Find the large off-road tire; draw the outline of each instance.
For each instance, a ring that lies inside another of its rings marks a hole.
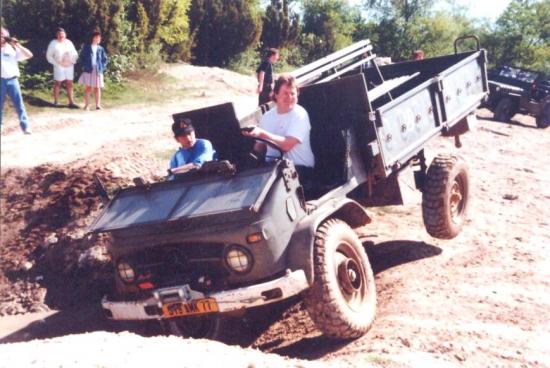
[[[356,234],[345,222],[335,219],[329,219],[320,226],[316,232],[314,250],[314,283],[307,293],[305,300],[308,313],[318,328],[328,337],[340,339],[356,338],[366,333],[372,325],[376,312],[376,293],[373,273],[368,258],[362,245]]]
[[[511,118],[515,115],[515,111],[514,103],[512,99],[508,97],[503,97],[498,103],[494,111],[494,119],[500,121],[505,122],[509,122]]]
[[[453,155],[438,155],[433,161],[428,169],[426,183],[423,189],[422,205],[424,225],[428,233],[435,238],[446,239],[451,239],[458,235],[462,228],[464,223],[468,202],[469,188],[467,167],[463,159]]]
[[[542,129],[547,128],[550,124],[550,101],[548,101],[543,108],[540,115],[536,117],[536,121],[537,127]]]

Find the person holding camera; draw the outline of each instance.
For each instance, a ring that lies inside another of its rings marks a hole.
[[[9,36],[8,30],[2,27],[1,30],[1,82],[0,101],[1,105],[0,116],[0,130],[3,130],[3,111],[6,94],[10,97],[12,101],[20,122],[20,126],[24,134],[31,134],[28,118],[26,112],[18,79],[20,74],[18,62],[32,58],[33,56],[32,52],[20,44],[16,38]]]
[[[54,106],[59,106],[58,102],[61,85],[64,81],[70,108],[79,108],[79,106],[75,104],[73,96],[74,63],[75,65],[78,58],[78,54],[72,42],[66,37],[66,31],[62,28],[58,28],[56,32],[56,38],[49,43],[46,55],[47,61],[53,65],[54,87],[53,86]]]

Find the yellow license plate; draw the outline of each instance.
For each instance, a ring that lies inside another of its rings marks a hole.
[[[219,311],[217,303],[214,299],[201,299],[187,302],[179,302],[167,304],[163,305],[162,309],[164,317],[169,318],[185,316],[205,314],[217,312]]]

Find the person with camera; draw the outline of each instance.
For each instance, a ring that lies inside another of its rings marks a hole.
[[[58,28],[56,32],[56,38],[49,43],[46,55],[47,61],[53,65],[54,87],[53,86],[54,106],[59,106],[58,102],[61,85],[64,81],[70,108],[80,108],[74,101],[73,94],[74,64],[77,62],[78,54],[72,42],[66,37],[66,31],[62,28]]]
[[[32,52],[20,44],[16,38],[9,36],[8,30],[2,27],[1,32],[1,81],[0,102],[1,106],[0,115],[0,130],[3,130],[3,111],[6,94],[10,97],[12,101],[20,122],[20,126],[24,134],[31,134],[28,118],[26,112],[18,79],[20,74],[18,62],[32,58],[33,56]]]

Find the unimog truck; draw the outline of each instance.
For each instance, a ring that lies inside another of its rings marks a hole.
[[[467,208],[469,190],[466,163],[456,155],[438,155],[428,166],[424,153],[426,143],[441,135],[455,138],[457,144],[474,121],[472,113],[487,96],[486,53],[480,49],[440,57],[377,66],[369,41],[361,41],[293,72],[301,87],[299,102],[309,113],[311,124],[311,143],[315,158],[316,185],[304,192],[293,163],[281,156],[267,162],[251,154],[255,140],[241,135],[241,129],[257,125],[263,112],[273,107],[273,102],[238,120],[231,103],[174,114],[175,122],[187,117],[192,120],[198,137],[209,139],[217,150],[219,160],[206,163],[199,169],[175,175],[175,179],[152,183],[136,181],[137,185],[117,191],[91,226],[91,233],[109,232],[112,236],[110,247],[114,269],[115,290],[101,301],[108,318],[116,320],[158,320],[173,333],[186,336],[215,338],[225,321],[244,311],[297,296],[303,297],[309,314],[316,325],[326,336],[339,339],[355,338],[366,333],[375,319],[376,293],[372,268],[356,231],[372,221],[365,208],[403,203],[398,178],[406,167],[413,166],[416,186],[422,193],[422,214],[427,232],[436,238],[451,239],[462,229]]]

